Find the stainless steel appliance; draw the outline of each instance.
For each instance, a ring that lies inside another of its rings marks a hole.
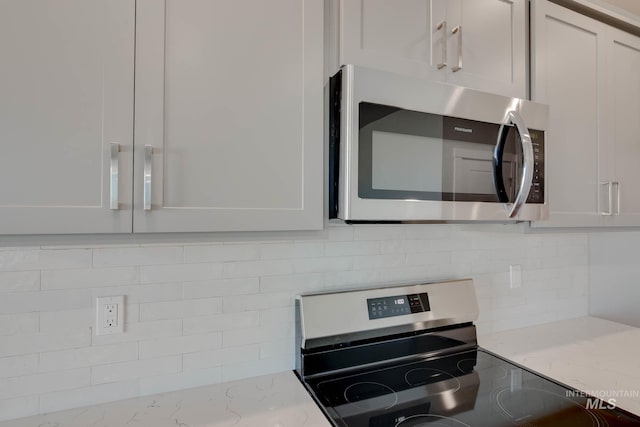
[[[620,409],[609,409],[608,403],[593,399],[478,347],[473,322],[479,314],[472,280],[445,282],[391,287],[299,296],[296,303],[296,373],[332,424],[341,427],[474,426],[590,426],[639,426],[640,418]]]
[[[524,100],[485,93],[466,88],[349,65],[345,65],[330,81],[329,216],[349,222],[474,221],[544,220],[548,215],[545,164],[546,133],[548,122],[548,106]]]

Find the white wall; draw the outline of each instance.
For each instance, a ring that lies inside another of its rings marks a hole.
[[[590,266],[589,311],[591,315],[635,326],[640,328],[640,232],[626,232],[590,233]]]
[[[588,236],[582,233],[524,234],[524,225],[399,225],[391,226],[332,226],[321,232],[228,235],[224,241],[192,243],[92,244],[0,248],[0,420],[268,373],[293,368],[293,302],[295,293],[386,283],[472,277],[476,284],[481,313],[478,323],[480,333],[581,316],[587,314]],[[99,337],[92,335],[95,296],[127,295],[126,333]],[[519,289],[508,289],[508,264],[523,265],[523,286]]]

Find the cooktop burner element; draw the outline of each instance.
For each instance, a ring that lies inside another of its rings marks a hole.
[[[460,387],[460,383],[454,376],[446,372],[435,369],[427,368],[415,368],[405,373],[405,381],[411,386],[416,386],[425,385],[428,390],[427,394],[432,395],[449,391],[450,392],[456,392]]]
[[[333,425],[343,427],[450,427],[566,426],[575,427],[640,426],[640,418],[617,408],[610,408],[606,403],[584,395],[478,347],[473,321],[477,315],[472,281],[452,282],[299,297],[298,340],[300,354],[296,372]],[[370,316],[371,304],[387,306],[392,314],[394,301],[400,303],[406,296],[428,294],[430,312],[412,312],[391,316]],[[316,312],[331,312],[331,326],[314,324],[319,318]]]
[[[589,426],[601,426],[608,425],[598,412],[589,410],[579,402],[569,399],[564,396],[553,393],[546,390],[532,389],[511,390],[510,388],[504,388],[495,393],[498,410],[515,425],[540,426],[554,425]]]
[[[452,418],[430,414],[420,414],[418,415],[414,415],[400,421],[395,427],[418,427],[422,426],[427,427],[457,427],[461,426],[472,427],[467,424]]]
[[[392,408],[398,401],[397,394],[388,386],[375,382],[370,382],[366,381],[352,384],[346,387],[344,391],[344,398],[346,402],[363,409],[373,409],[382,408],[385,410]]]

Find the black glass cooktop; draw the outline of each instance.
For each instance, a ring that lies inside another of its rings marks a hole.
[[[397,427],[522,426],[589,426],[639,426],[640,419],[603,401],[587,397],[481,350],[470,351],[411,363],[402,363],[337,375],[329,375],[306,380],[308,385],[335,425],[353,427]]]

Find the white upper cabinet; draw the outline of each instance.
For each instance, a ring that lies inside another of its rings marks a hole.
[[[460,0],[458,1],[446,1],[448,18],[455,25],[450,27],[448,43],[448,69],[447,82],[493,93],[527,99],[527,23],[526,1],[518,0]]]
[[[602,113],[598,107],[598,101],[604,94],[604,87],[600,79],[603,64],[600,56],[605,46],[601,27],[596,21],[546,1],[536,1],[532,6],[532,100],[550,105],[550,123],[547,138],[547,190],[549,194],[550,220],[537,222],[534,226],[601,226],[603,219],[599,204],[600,181],[607,172],[604,164],[599,164],[599,153],[603,139],[602,130],[598,125]]]
[[[323,4],[316,0],[231,0],[221,1],[199,0],[137,0],[136,93],[134,212],[134,232],[179,231],[225,231],[318,229],[323,227],[322,203],[323,149]]]
[[[465,86],[484,91],[522,98],[527,96],[526,54],[527,18],[526,0],[340,0],[339,57],[340,64],[353,64]]]
[[[318,0],[220,0],[4,0],[0,2],[0,142],[0,234],[183,232],[320,229],[323,225],[323,137],[324,7]]]
[[[445,78],[440,70],[445,65],[445,48],[448,34],[445,23],[446,13],[444,0],[403,0],[399,1],[379,0],[340,0],[340,45],[339,49],[340,65],[349,64],[361,65],[388,71],[440,80]],[[438,23],[442,23],[439,30]]]
[[[640,226],[640,38],[618,30],[611,29],[611,36],[606,40],[609,46],[607,50],[609,56],[607,71],[607,107],[604,111],[606,115],[607,147],[607,154],[611,159],[613,170],[611,176],[613,215],[606,217],[607,225],[628,226]]]
[[[640,39],[582,15],[546,1],[536,1],[532,6],[532,100],[550,105],[550,127],[548,135],[547,161],[550,220],[533,223],[534,227],[640,226],[640,191],[636,183],[640,180],[640,90]]]
[[[0,234],[132,232],[132,193],[131,188],[133,121],[134,23],[134,2],[127,0],[1,0],[0,5],[0,145]]]

